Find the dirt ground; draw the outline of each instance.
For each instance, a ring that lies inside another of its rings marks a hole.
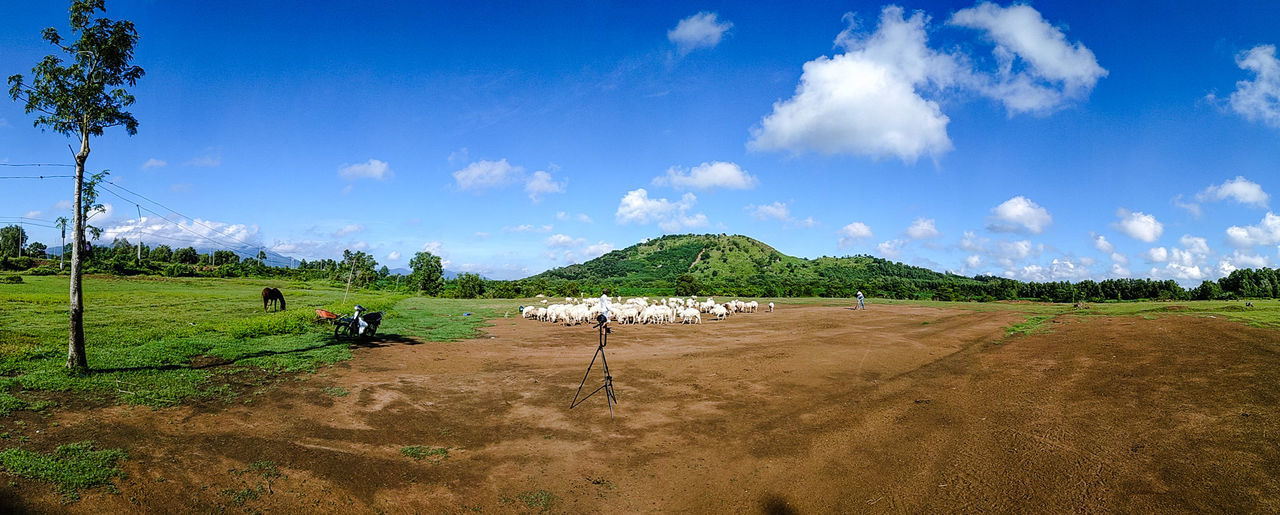
[[[357,350],[355,359],[301,380],[288,379],[234,400],[163,410],[135,407],[59,411],[50,418],[22,415],[43,431],[32,438],[32,447],[88,439],[130,452],[116,494],[99,488],[67,506],[48,484],[17,479],[0,483],[0,511],[145,512],[221,511],[418,512],[609,512],[675,511],[748,513],[1023,511],[1048,512],[1280,512],[1280,333],[1207,317],[1172,315],[1157,319],[1059,316],[1040,333],[1006,338],[1004,329],[1025,315],[897,306],[854,311],[841,307],[783,306],[775,313],[746,314],[697,326],[616,326],[606,350],[619,399],[612,421],[602,394],[567,409],[596,347],[597,333],[588,326],[567,327],[516,319],[498,319],[483,338],[453,343],[385,342]],[[406,457],[400,449],[413,445],[447,449],[447,456]],[[587,385],[603,381],[597,364]]]

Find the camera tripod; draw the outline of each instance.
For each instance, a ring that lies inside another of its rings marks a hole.
[[[583,402],[588,398],[602,390],[606,393],[606,399],[612,421],[614,417],[612,405],[618,402],[613,386],[613,381],[607,363],[604,351],[607,344],[607,338],[611,331],[603,314],[597,318],[598,324],[594,327],[599,330],[599,344],[597,349],[575,396],[569,408],[572,409]],[[604,375],[604,383],[580,399],[580,395],[590,374],[592,368],[597,357],[602,361]]]

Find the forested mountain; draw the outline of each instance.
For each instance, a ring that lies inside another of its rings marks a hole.
[[[574,282],[583,287],[590,285],[610,286],[627,290],[640,290],[652,288],[741,295],[778,296],[852,296],[859,290],[884,296],[913,297],[920,290],[933,291],[946,288],[980,291],[999,278],[986,281],[943,273],[869,256],[801,258],[786,255],[764,243],[746,236],[705,234],[701,235],[668,235],[608,253],[591,261],[550,270],[520,281],[524,283],[543,281],[553,283]]]

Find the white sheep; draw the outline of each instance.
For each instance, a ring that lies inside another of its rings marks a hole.
[[[713,314],[717,320],[721,320],[726,319],[729,313],[728,309],[721,305],[716,305],[710,309],[709,313]]]
[[[701,324],[701,314],[698,309],[690,307],[689,308],[685,308],[680,312],[681,322],[684,323],[692,323]]]
[[[769,302],[768,305],[768,310],[769,312],[773,312],[775,307],[773,302]]]

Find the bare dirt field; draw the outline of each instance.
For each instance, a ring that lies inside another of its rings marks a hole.
[[[1207,317],[1172,315],[1157,318],[1060,315],[1035,334],[1006,337],[1005,329],[1025,314],[878,305],[867,311],[815,306],[783,306],[775,313],[746,314],[697,326],[616,326],[606,349],[620,403],[613,421],[601,394],[569,411],[568,407],[596,347],[596,330],[498,318],[482,338],[452,343],[383,342],[357,351],[355,359],[301,380],[286,379],[234,400],[161,410],[137,407],[61,408],[51,417],[17,415],[42,430],[31,443],[88,440],[129,451],[117,494],[96,488],[69,506],[46,484],[22,480],[0,485],[0,509],[27,511],[119,512],[245,511],[394,512],[609,512],[676,511],[749,513],[1018,511],[1277,512],[1280,504],[1280,332]],[[429,451],[419,460],[401,449],[417,445]],[[601,382],[597,368],[587,385]]]

